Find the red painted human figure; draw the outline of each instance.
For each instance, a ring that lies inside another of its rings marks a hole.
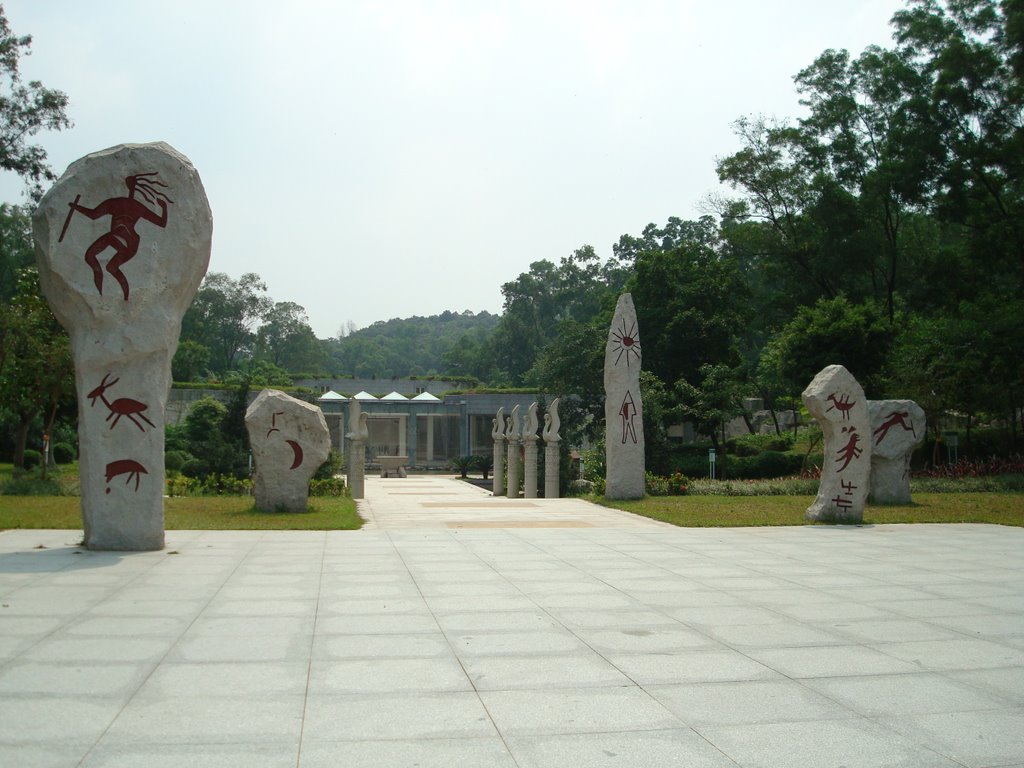
[[[851,462],[861,456],[863,449],[857,447],[861,437],[857,434],[855,426],[842,429],[844,433],[849,432],[850,436],[846,445],[837,452],[838,456],[835,460],[836,463],[843,462],[842,466],[836,472],[843,472]]]
[[[903,428],[904,431],[911,431],[916,438],[916,433],[912,421],[909,425],[906,420],[909,418],[909,411],[894,411],[888,415],[887,420],[876,429],[873,434],[877,436],[876,445],[880,444],[886,437],[890,429],[897,425]]]
[[[128,176],[125,180],[129,196],[107,199],[92,209],[79,204],[77,199],[69,205],[69,213],[59,240],[63,239],[74,213],[78,212],[94,220],[107,216],[111,217],[110,231],[97,239],[87,249],[84,258],[94,275],[94,281],[99,293],[103,294],[103,275],[98,256],[108,249],[113,250],[113,255],[106,264],[106,270],[120,285],[125,301],[129,298],[129,283],[120,268],[137,254],[140,243],[140,236],[135,229],[141,219],[162,228],[166,227],[168,219],[168,204],[174,202],[157,187],[167,188],[156,177],[156,172]],[[149,205],[155,205],[161,210],[158,214]],[[137,193],[146,203],[136,199]]]

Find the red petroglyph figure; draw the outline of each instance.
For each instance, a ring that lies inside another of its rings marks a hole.
[[[634,400],[628,390],[619,411],[622,421],[622,444],[626,443],[627,437],[631,437],[634,444],[638,444],[638,440],[635,429],[634,419],[637,413]]]
[[[123,415],[131,421],[144,433],[145,429],[136,417],[140,418],[152,427],[156,427],[142,412],[148,409],[148,405],[136,400],[128,398],[120,398],[112,402],[108,401],[105,396],[105,391],[118,382],[119,378],[108,381],[111,374],[106,374],[99,386],[86,395],[92,401],[91,405],[95,406],[97,399],[101,400],[110,412],[105,421],[113,420],[110,425],[111,431]]]
[[[106,467],[106,482],[109,484],[113,478],[127,473],[126,485],[131,482],[133,475],[135,479],[135,491],[138,491],[140,482],[141,474],[148,474],[146,468],[138,462],[130,459],[124,459],[108,463]],[[110,489],[108,486],[106,493],[110,494]]]
[[[893,427],[897,425],[901,426],[905,431],[911,431],[916,438],[916,432],[912,423],[908,424],[906,420],[909,418],[909,411],[895,411],[886,416],[887,420],[876,429],[873,434],[877,436],[876,445],[880,444],[885,438],[889,430]]]
[[[856,404],[856,401],[851,402],[848,394],[843,393],[837,401],[836,394],[832,393],[825,399],[832,401],[833,405],[826,409],[826,413],[834,409],[838,409],[841,413],[844,420],[850,419],[849,412]]]
[[[838,458],[835,459],[836,463],[845,462],[836,472],[842,472],[851,462],[854,458],[859,458],[864,450],[857,447],[860,437],[855,430],[855,426],[848,428],[843,428],[843,432],[849,432],[851,433],[847,444],[837,452]]]
[[[106,265],[106,271],[113,276],[120,286],[125,300],[129,299],[129,283],[120,268],[137,254],[140,243],[140,235],[135,231],[139,221],[144,220],[165,229],[168,219],[168,204],[174,202],[157,188],[167,186],[156,179],[157,172],[128,176],[125,180],[129,196],[106,199],[93,209],[79,204],[80,195],[68,205],[70,209],[58,242],[63,240],[74,212],[78,212],[93,220],[106,216],[111,216],[110,231],[101,236],[87,248],[84,259],[93,272],[95,285],[99,293],[103,294],[103,273],[97,257],[109,248],[115,252]],[[136,193],[148,203],[159,207],[160,213],[156,212],[146,204],[136,199]]]
[[[276,427],[276,416],[285,414],[282,412],[274,412],[272,415],[272,424],[266,435],[267,439],[274,432],[280,431],[280,429]]]
[[[615,361],[616,366],[625,355],[627,366],[629,366],[630,355],[634,355],[638,361],[640,358],[640,343],[635,323],[627,330],[624,319],[621,328],[621,332],[616,330],[611,331],[615,341],[613,343],[618,346],[618,354]]]
[[[842,496],[838,495],[830,501],[839,509],[842,510],[852,507],[852,501]]]
[[[293,462],[289,468],[290,469],[295,469],[301,465],[304,457],[303,451],[300,445],[295,440],[286,440],[286,443],[293,449]]]

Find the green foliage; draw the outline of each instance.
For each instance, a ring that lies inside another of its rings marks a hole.
[[[38,451],[31,449],[26,449],[24,452],[24,462],[23,466],[25,470],[30,470],[40,466],[42,459],[42,454]]]
[[[37,199],[42,195],[43,182],[57,178],[46,163],[47,154],[41,145],[28,143],[29,138],[44,130],[60,131],[73,125],[66,115],[68,97],[60,91],[46,88],[38,81],[23,82],[20,77],[19,60],[22,55],[30,55],[31,35],[16,36],[11,29],[5,14],[0,6],[0,168],[17,173],[28,185],[31,196]]]
[[[344,478],[339,477],[319,478],[314,477],[311,481],[310,486],[310,496],[319,497],[346,497],[350,495]]]
[[[193,458],[185,461],[181,468],[183,475],[221,486],[231,478],[242,479],[248,475],[248,453],[246,445],[241,438],[236,418],[229,418],[229,409],[212,397],[204,397],[194,403],[180,430],[168,430],[168,438],[175,441],[173,445],[174,449],[180,449],[180,439],[184,437],[184,447]],[[244,434],[244,424],[240,433]]]
[[[736,456],[753,456],[765,451],[773,451],[786,452],[792,448],[795,440],[791,432],[783,435],[773,435],[751,434],[738,436],[725,441],[728,452]]]
[[[52,445],[52,454],[55,463],[59,465],[67,464],[73,462],[76,456],[76,450],[70,443],[59,442]]]
[[[165,453],[165,470],[169,473],[180,473],[186,463],[193,458],[187,452],[179,450],[170,450]]]
[[[334,479],[334,476],[341,472],[343,461],[343,457],[341,453],[332,447],[328,453],[328,459],[314,472],[313,481],[326,481]]]

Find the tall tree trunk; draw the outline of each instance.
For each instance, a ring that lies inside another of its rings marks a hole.
[[[27,440],[27,436],[34,414],[22,412],[19,415],[19,420],[16,428],[15,439],[15,445],[13,459],[14,468],[13,473],[16,477],[25,474],[24,457]]]

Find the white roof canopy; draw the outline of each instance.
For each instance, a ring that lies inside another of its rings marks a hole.
[[[355,395],[354,395],[352,399],[361,400],[378,400],[378,398],[370,394],[365,391],[361,391]]]

